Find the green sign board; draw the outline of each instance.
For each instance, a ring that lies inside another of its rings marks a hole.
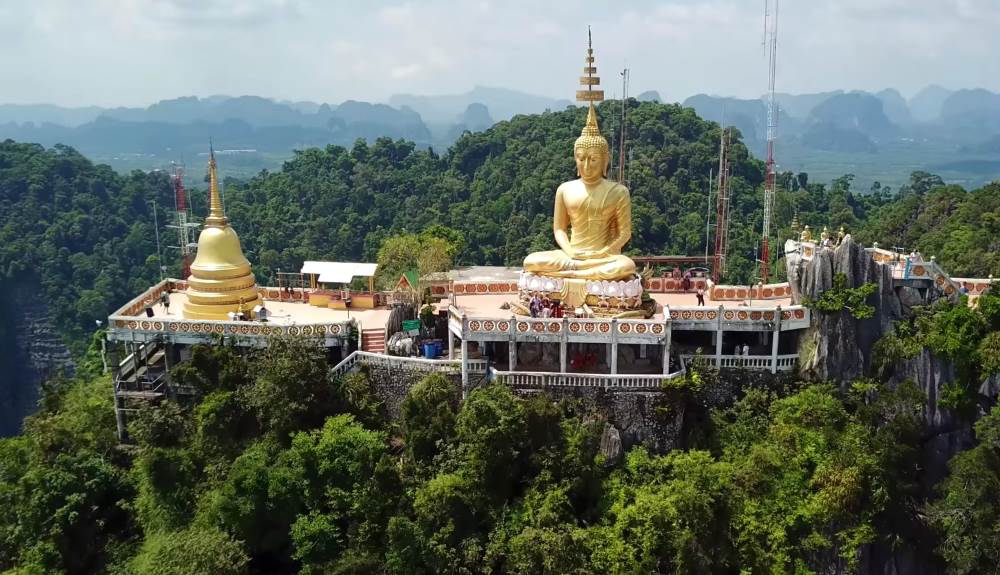
[[[404,320],[402,323],[402,330],[405,331],[420,330],[420,320]]]

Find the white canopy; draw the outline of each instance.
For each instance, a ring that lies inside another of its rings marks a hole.
[[[349,284],[355,276],[360,277],[374,277],[377,267],[377,263],[339,262],[305,261],[300,273],[318,275],[318,281],[322,283],[336,283]]]

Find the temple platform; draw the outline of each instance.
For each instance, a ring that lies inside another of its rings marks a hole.
[[[268,314],[267,321],[241,321],[191,320],[183,318],[183,309],[186,302],[185,283],[181,280],[168,279],[155,285],[145,292],[127,303],[108,318],[108,341],[137,342],[156,341],[188,345],[211,342],[220,336],[232,338],[240,345],[266,345],[267,338],[286,335],[321,337],[326,347],[344,346],[354,324],[360,329],[383,329],[390,313],[389,309],[333,309],[309,304],[309,290],[282,290],[270,287],[259,287]],[[170,306],[164,306],[160,297],[167,290]]]

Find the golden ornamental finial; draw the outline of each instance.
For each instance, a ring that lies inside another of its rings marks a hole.
[[[209,181],[210,185],[209,196],[209,201],[210,205],[209,214],[205,221],[205,226],[213,226],[222,227],[228,225],[228,220],[224,214],[221,198],[218,189],[217,164],[214,155],[214,148],[210,140],[209,175]]]
[[[574,144],[574,149],[597,147],[603,149],[604,153],[609,153],[609,147],[607,142],[600,132],[598,124],[594,102],[604,101],[604,91],[593,89],[600,85],[600,78],[595,75],[597,71],[593,54],[591,33],[588,25],[588,44],[587,55],[585,59],[584,75],[580,79],[581,85],[587,89],[577,91],[576,97],[577,101],[590,103],[586,123],[579,137]]]

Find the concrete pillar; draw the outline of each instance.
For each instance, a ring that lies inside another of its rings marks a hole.
[[[716,339],[716,355],[715,362],[717,368],[721,368],[721,362],[723,339],[723,330],[722,326],[723,310],[724,309],[721,304],[718,309]]]
[[[462,396],[463,400],[467,398],[467,393],[469,381],[468,350],[468,342],[464,337],[461,341],[461,370]]]
[[[782,311],[780,306],[776,307],[774,329],[772,333],[772,346],[771,369],[772,374],[776,373],[777,369],[777,358],[779,349],[780,335],[780,328],[782,316]]]
[[[668,318],[665,322],[665,343],[663,351],[663,374],[665,375],[670,373],[670,357],[672,341],[672,323]]]
[[[449,325],[448,334],[448,356],[449,360],[454,360],[454,335],[451,330]]]
[[[618,345],[617,336],[618,332],[617,323],[618,323],[616,319],[611,319],[611,353],[610,366],[611,374],[618,374]]]
[[[563,317],[562,322],[562,328],[560,332],[561,336],[560,343],[560,373],[567,373],[567,345],[568,319]]]
[[[509,343],[508,347],[509,353],[508,370],[513,372],[516,368],[517,360],[517,344],[515,339],[516,335],[516,318],[511,315],[508,339],[509,339]]]

